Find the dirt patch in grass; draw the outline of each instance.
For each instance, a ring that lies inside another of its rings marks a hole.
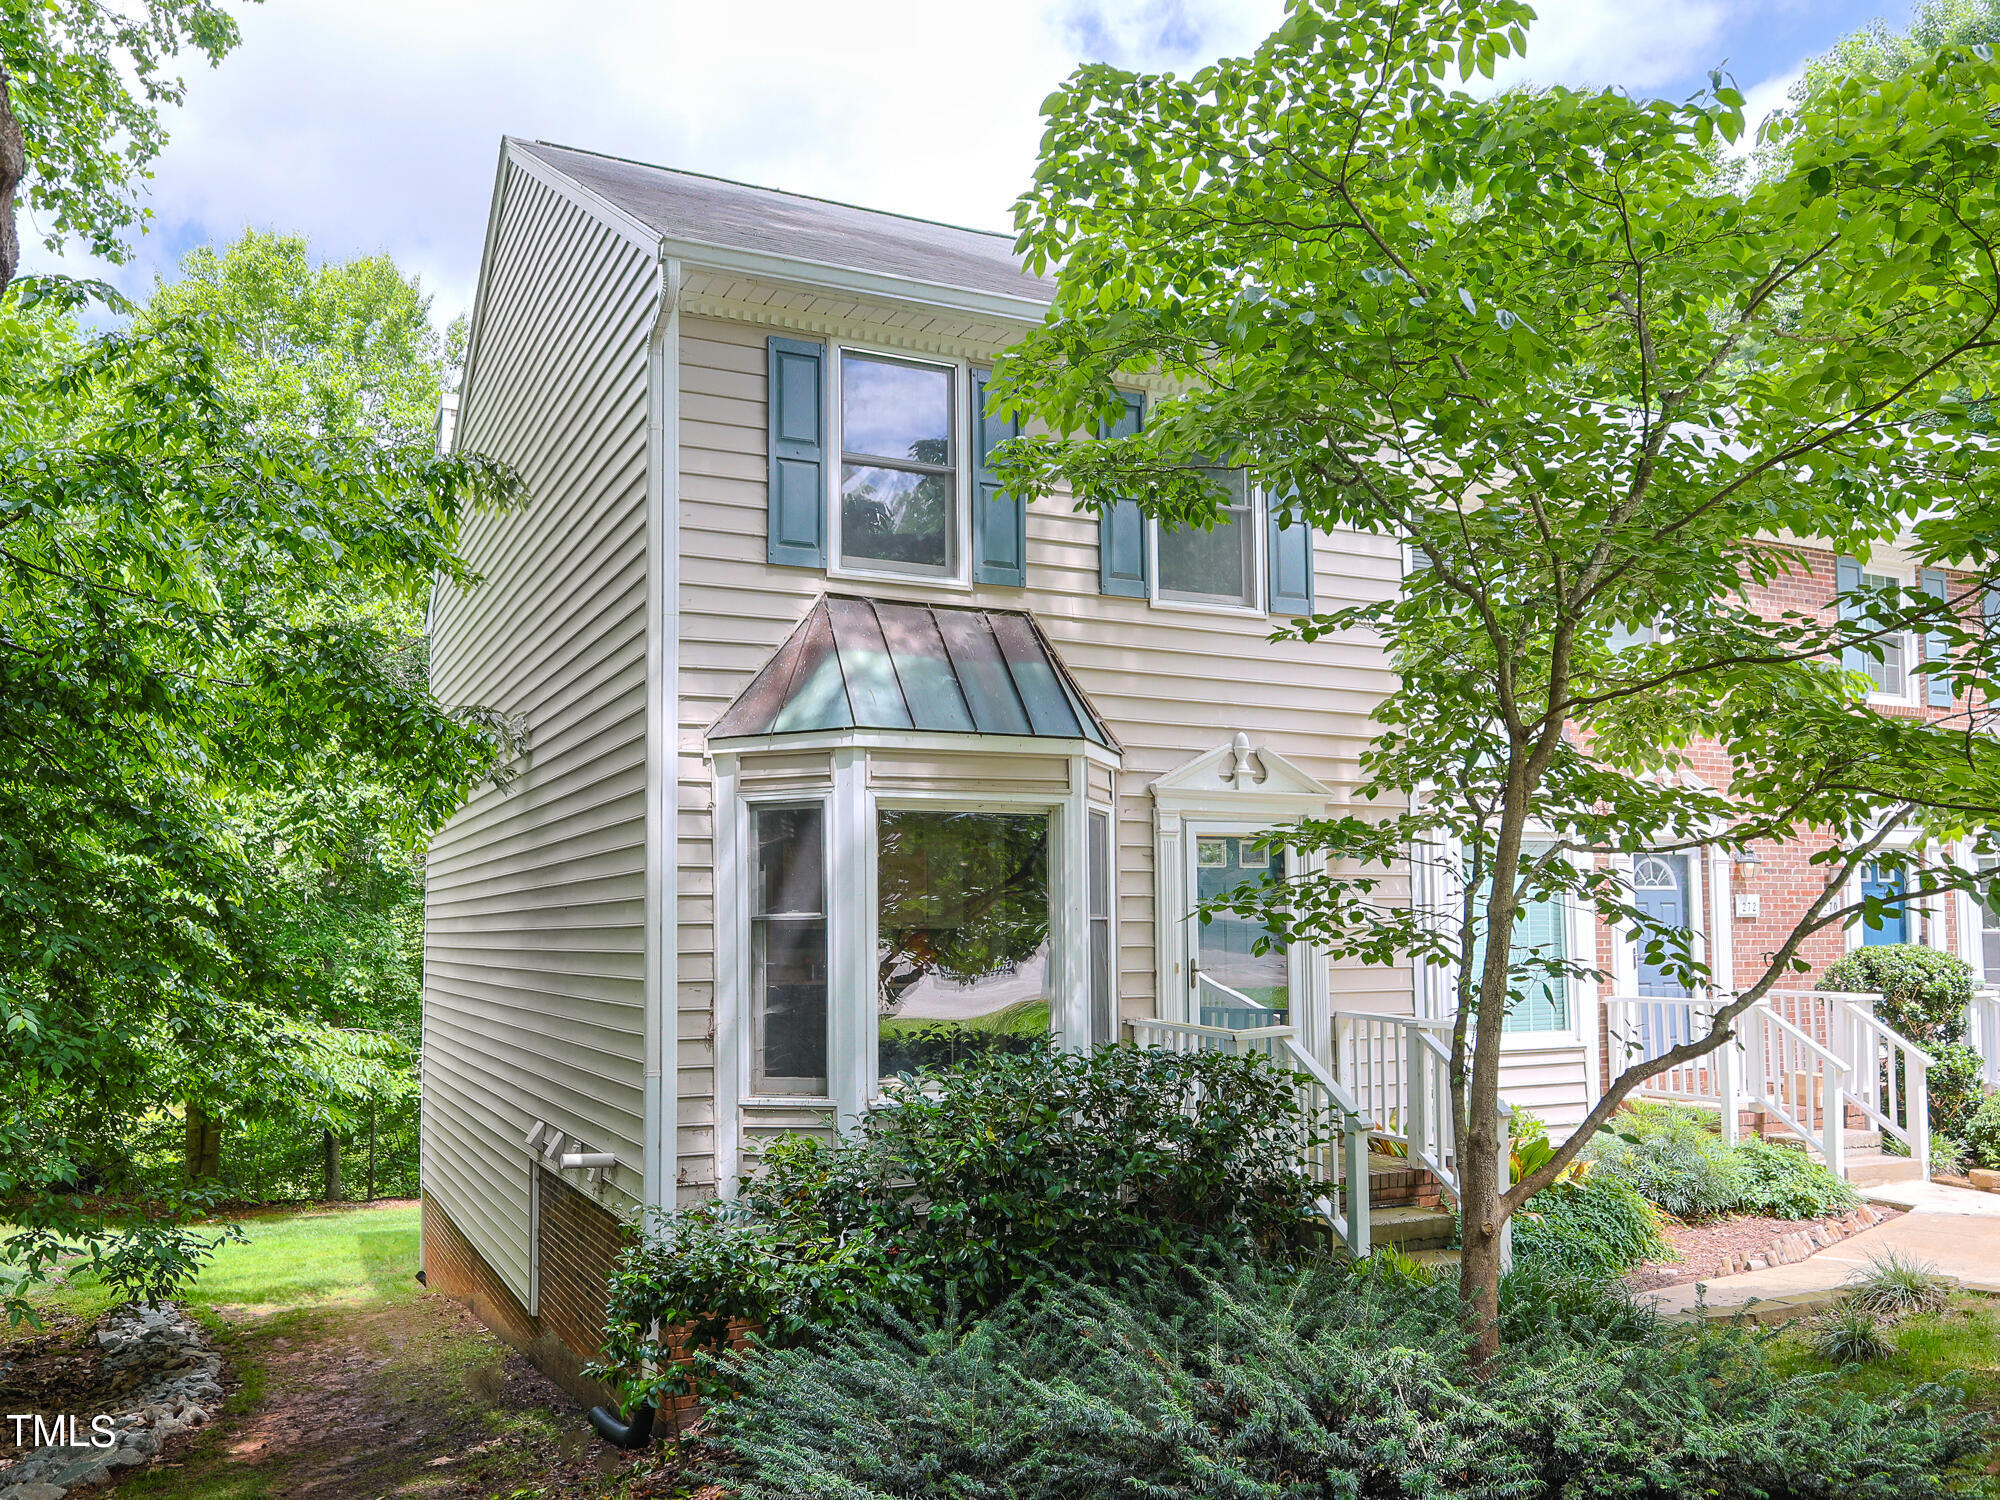
[[[536,1500],[593,1500],[621,1489],[631,1459],[599,1442],[569,1398],[446,1297],[431,1295],[390,1306],[339,1304],[274,1313],[219,1307],[208,1319],[243,1380],[220,1423],[171,1443],[159,1462],[117,1487],[120,1496],[186,1500],[343,1500],[380,1496],[532,1497]]]
[[[102,1367],[102,1351],[95,1337],[96,1324],[88,1319],[53,1310],[44,1314],[40,1330],[22,1325],[0,1344],[0,1414],[25,1413],[53,1417],[59,1414],[93,1413],[101,1408],[110,1383]],[[17,1445],[12,1421],[0,1421],[0,1487],[4,1487],[6,1466],[36,1445],[32,1428],[25,1431],[26,1441]]]
[[[1667,1223],[1661,1233],[1675,1251],[1675,1260],[1648,1263],[1629,1271],[1624,1279],[1635,1291],[1650,1291],[1727,1275],[1732,1261],[1763,1255],[1778,1241],[1815,1225],[1838,1227],[1846,1221],[1844,1215],[1832,1215],[1821,1219],[1797,1220],[1745,1215],[1704,1224]],[[1876,1224],[1889,1223],[1907,1210],[1870,1204],[1877,1216]],[[1866,1226],[1851,1225],[1850,1233]]]

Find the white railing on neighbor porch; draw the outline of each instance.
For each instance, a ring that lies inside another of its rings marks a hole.
[[[1337,1234],[1357,1258],[1370,1250],[1368,1145],[1369,1123],[1352,1096],[1299,1042],[1295,1028],[1285,1025],[1234,1028],[1138,1018],[1127,1023],[1135,1043],[1182,1053],[1214,1051],[1236,1054],[1259,1052],[1300,1077],[1296,1095],[1316,1135],[1302,1165],[1325,1192],[1320,1206]],[[1231,990],[1226,994],[1256,1009],[1268,1010]]]
[[[1640,1095],[1716,1107],[1726,1136],[1735,1139],[1739,1110],[1754,1107],[1775,1116],[1816,1151],[1836,1173],[1844,1167],[1847,1112],[1853,1108],[1872,1127],[1897,1140],[1928,1171],[1928,1054],[1874,1015],[1875,995],[1816,991],[1772,991],[1737,1019],[1732,1040],[1708,1055],[1662,1070],[1640,1087]],[[1706,1032],[1720,1002],[1712,998],[1613,995],[1604,1000],[1614,1073]]]
[[[1967,1040],[1980,1057],[1982,1082],[1988,1089],[2000,1089],[2000,988],[1982,986],[1974,990],[1970,1006]]]

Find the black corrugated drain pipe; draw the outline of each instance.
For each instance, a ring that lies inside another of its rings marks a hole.
[[[612,1409],[599,1405],[589,1411],[589,1420],[594,1429],[608,1442],[622,1450],[639,1450],[650,1446],[655,1413],[653,1404],[649,1401],[638,1404],[629,1420],[623,1420]]]

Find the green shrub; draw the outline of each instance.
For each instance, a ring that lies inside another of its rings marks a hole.
[[[638,1373],[663,1361],[654,1326],[683,1327],[695,1346],[720,1344],[733,1317],[761,1325],[766,1341],[788,1344],[841,1325],[862,1305],[879,1305],[924,1323],[952,1310],[976,1315],[1049,1278],[1107,1278],[1147,1259],[1204,1260],[1298,1248],[1308,1235],[1320,1189],[1297,1168],[1310,1134],[1291,1076],[1259,1055],[1175,1054],[1120,1044],[1077,1055],[1039,1044],[1021,1053],[990,1052],[952,1068],[917,1075],[922,1086],[898,1089],[840,1144],[793,1136],[773,1145],[735,1203],[712,1202],[674,1214],[624,1254],[611,1282],[603,1371],[637,1397],[672,1383],[672,1375]]]
[[[1809,1340],[1814,1353],[1823,1360],[1840,1365],[1870,1363],[1887,1357],[1894,1351],[1883,1333],[1881,1321],[1874,1313],[1850,1303],[1842,1303],[1809,1324]]]
[[[1601,1132],[1585,1151],[1594,1175],[1606,1175],[1627,1183],[1643,1197],[1680,1219],[1705,1220],[1733,1214],[1754,1214],[1785,1218],[1816,1217],[1855,1206],[1860,1199],[1851,1186],[1801,1151],[1752,1139],[1733,1147],[1724,1142],[1711,1115],[1683,1107],[1642,1100],[1614,1117],[1613,1127]]]
[[[1580,1276],[1612,1276],[1642,1262],[1667,1258],[1673,1252],[1660,1234],[1658,1210],[1626,1182],[1614,1176],[1592,1172],[1580,1180],[1559,1182],[1535,1195],[1513,1219],[1513,1243],[1517,1262],[1543,1264],[1563,1273]]]
[[[1968,1151],[1960,1142],[1944,1135],[1933,1135],[1930,1145],[1930,1173],[1933,1177],[1942,1176],[1963,1176],[1969,1163]]]
[[[1926,1074],[1929,1103],[1929,1117],[1933,1132],[1955,1136],[1961,1133],[1984,1097],[1985,1091],[1981,1083],[1982,1061],[1975,1049],[1963,1042],[1949,1042],[1930,1047],[1933,1061]]]
[[[1867,1268],[1849,1280],[1845,1303],[1868,1314],[1893,1318],[1941,1310],[1947,1303],[1954,1282],[1938,1273],[1934,1264],[1904,1258],[1892,1251],[1872,1260]]]
[[[1818,1217],[1858,1206],[1860,1199],[1852,1185],[1800,1150],[1749,1138],[1735,1148],[1737,1159],[1743,1170],[1743,1188],[1733,1211],[1789,1219]]]
[[[1974,1164],[1989,1169],[2000,1170],[2000,1093],[1986,1092],[1969,1116],[1962,1130],[1962,1143]]]
[[[1609,1130],[1602,1131],[1586,1150],[1594,1174],[1605,1174],[1626,1182],[1642,1196],[1678,1218],[1704,1220],[1734,1212],[1742,1200],[1748,1176],[1742,1161],[1701,1114],[1685,1109],[1643,1101],[1618,1114]]]
[[[1881,1021],[1927,1050],[1964,1040],[1974,976],[1970,966],[1953,955],[1920,945],[1896,944],[1860,947],[1830,966],[1815,988],[1822,991],[1881,994],[1875,1013]]]
[[[1321,1262],[1297,1269],[1260,1266],[1125,1284],[1062,1286],[978,1320],[939,1327],[854,1320],[814,1348],[758,1349],[731,1369],[740,1395],[711,1414],[712,1479],[744,1500],[875,1500],[911,1496],[1028,1500],[1123,1495],[1185,1500],[1213,1497],[1431,1497],[1435,1500],[1605,1500],[1611,1496],[1911,1500],[1945,1494],[1940,1471],[1979,1444],[1958,1392],[1931,1386],[1878,1399],[1838,1393],[1827,1376],[1778,1377],[1764,1360],[1764,1336],[1710,1327],[1667,1328],[1617,1294],[1567,1281],[1557,1304],[1542,1301],[1548,1282],[1509,1277],[1501,1305],[1510,1343],[1479,1378],[1466,1369],[1462,1320],[1452,1286]]]

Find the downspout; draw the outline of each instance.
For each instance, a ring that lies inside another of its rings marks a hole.
[[[672,1210],[677,1180],[677,1033],[678,987],[674,813],[677,804],[679,521],[678,449],[680,260],[663,254],[658,309],[647,340],[647,620],[645,921],[644,1130],[643,1190],[646,1210]]]

